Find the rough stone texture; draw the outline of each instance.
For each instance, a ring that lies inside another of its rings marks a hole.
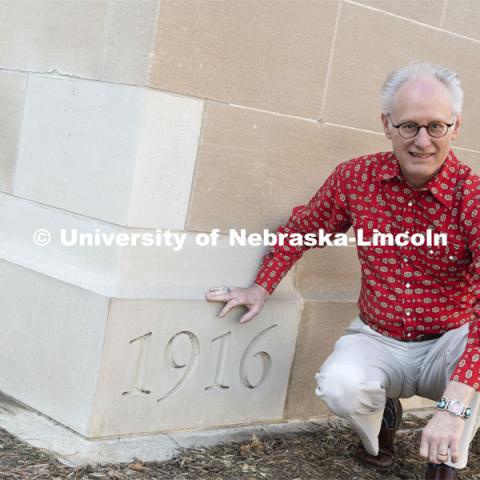
[[[151,85],[156,88],[215,100],[310,118],[319,118],[336,15],[338,1],[297,0],[293,2],[286,0],[269,1],[257,0],[218,2],[206,0],[161,1],[151,72]]]

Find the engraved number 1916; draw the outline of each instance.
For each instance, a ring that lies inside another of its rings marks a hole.
[[[168,342],[165,351],[166,363],[173,369],[185,369],[181,378],[172,388],[156,400],[160,402],[172,396],[184,386],[191,378],[199,360],[200,352],[200,342],[195,334],[187,330],[176,333]],[[256,345],[266,333],[278,325],[274,324],[266,328],[256,335],[246,348],[242,356],[239,367],[239,379],[244,386],[250,389],[255,389],[266,379],[271,369],[272,361],[270,355],[264,351],[253,352]],[[122,395],[143,394],[148,394],[152,392],[144,386],[145,380],[145,363],[150,350],[152,331],[131,340],[130,344],[138,342],[138,348],[139,354],[137,359],[135,375],[132,389],[122,392]],[[230,343],[231,331],[212,339],[210,342],[218,344],[218,353],[213,383],[205,387],[205,390],[220,389],[229,389],[225,379],[225,367]],[[178,362],[175,357],[175,346],[181,337],[188,339],[190,346],[190,356],[187,362]],[[257,357],[261,360],[261,373],[260,378],[255,384],[250,381],[248,373],[251,360]]]

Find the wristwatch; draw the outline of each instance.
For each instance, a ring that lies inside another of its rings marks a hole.
[[[461,401],[457,400],[451,400],[445,397],[441,397],[443,398],[437,402],[436,407],[441,410],[445,410],[451,413],[452,415],[461,417],[465,419],[469,418],[472,412],[470,407],[466,407]]]

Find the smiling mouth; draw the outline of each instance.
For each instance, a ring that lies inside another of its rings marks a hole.
[[[415,158],[421,159],[425,159],[429,158],[435,154],[431,153],[425,153],[409,152],[410,155]]]

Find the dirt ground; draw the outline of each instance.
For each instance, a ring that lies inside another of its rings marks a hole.
[[[144,462],[138,461],[128,464],[113,464],[91,467],[71,468],[62,464],[49,454],[21,442],[7,432],[0,429],[0,479],[42,480],[47,479],[100,479],[117,480],[132,479],[167,480],[194,479],[224,480],[243,479],[301,480],[309,479],[330,480],[374,480],[423,479],[425,463],[418,453],[421,429],[428,421],[408,414],[402,422],[402,426],[397,438],[397,463],[389,474],[381,474],[357,464],[353,455],[358,444],[358,438],[349,427],[334,420],[324,425],[316,432],[290,434],[260,440],[254,436],[249,442],[223,445],[211,448],[184,450],[179,456],[166,462]],[[461,480],[480,479],[480,441],[477,437],[472,444],[469,467],[461,471]]]

